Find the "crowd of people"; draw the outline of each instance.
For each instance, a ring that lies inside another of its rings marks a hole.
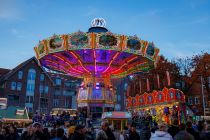
[[[33,124],[28,125],[24,131],[20,133],[18,127],[14,124],[8,124],[0,123],[0,140],[210,140],[210,127],[203,121],[193,122],[189,121],[183,125],[183,123],[179,124],[178,120],[174,119],[171,125],[168,125],[164,123],[157,123],[153,121],[151,116],[143,117],[139,117],[133,116],[132,121],[128,126],[125,126],[123,131],[117,130],[105,120],[101,122],[100,128],[94,127],[94,124],[91,124],[91,119],[87,119],[86,121],[80,121],[86,119],[82,114],[78,114],[74,116],[69,115],[69,114],[65,112],[61,114],[53,116],[51,115],[41,115],[35,114],[33,118]]]

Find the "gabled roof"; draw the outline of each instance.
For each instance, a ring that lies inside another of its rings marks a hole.
[[[0,78],[0,82],[8,80],[8,78],[9,78],[19,70],[28,64],[32,61],[34,61],[37,65],[44,73],[50,80],[54,85],[53,81],[46,71],[40,66],[36,58],[34,57],[31,58],[23,62],[11,70]]]
[[[6,73],[10,72],[10,69],[8,69],[0,68],[0,80],[1,78],[1,77],[5,75]]]

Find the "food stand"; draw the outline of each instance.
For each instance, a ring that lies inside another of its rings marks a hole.
[[[122,131],[125,126],[128,126],[129,120],[131,120],[131,113],[129,112],[119,112],[113,111],[115,112],[105,112],[102,114],[102,118],[103,120],[107,120],[115,129],[120,130]]]

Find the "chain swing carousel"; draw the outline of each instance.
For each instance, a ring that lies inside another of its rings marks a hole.
[[[135,36],[129,36],[112,33],[105,28],[106,23],[104,19],[100,18],[96,18],[91,23],[91,28],[89,28],[88,32],[82,32],[80,31],[73,33],[61,35],[55,35],[39,42],[39,44],[34,48],[36,56],[39,61],[40,65],[50,70],[67,74],[76,77],[81,78],[84,80],[78,92],[77,99],[78,108],[86,111],[88,117],[101,117],[101,114],[106,111],[113,111],[116,99],[115,92],[112,87],[111,80],[116,78],[120,78],[139,72],[147,72],[155,66],[158,57],[159,49],[155,47],[153,43],[142,40]]]

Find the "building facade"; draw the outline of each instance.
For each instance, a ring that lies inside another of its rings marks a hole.
[[[189,90],[186,94],[186,101],[189,106],[195,114],[196,115],[201,116],[205,115],[209,116],[210,114],[210,94],[207,90],[206,87],[202,81],[202,77],[198,76],[196,80],[192,83],[192,85]],[[209,84],[208,85],[210,88],[210,77],[208,77]]]
[[[75,108],[76,95],[77,87],[79,83],[80,79],[75,79],[69,76],[61,74],[57,75],[47,72],[43,68],[39,66],[38,62],[35,57],[30,58],[32,59],[27,60],[11,70],[4,69],[0,69],[0,97],[8,98],[8,106],[15,106],[26,107],[29,112],[34,112],[39,111],[43,113],[49,113],[53,107],[60,108]],[[76,87],[75,85],[76,82]]]

